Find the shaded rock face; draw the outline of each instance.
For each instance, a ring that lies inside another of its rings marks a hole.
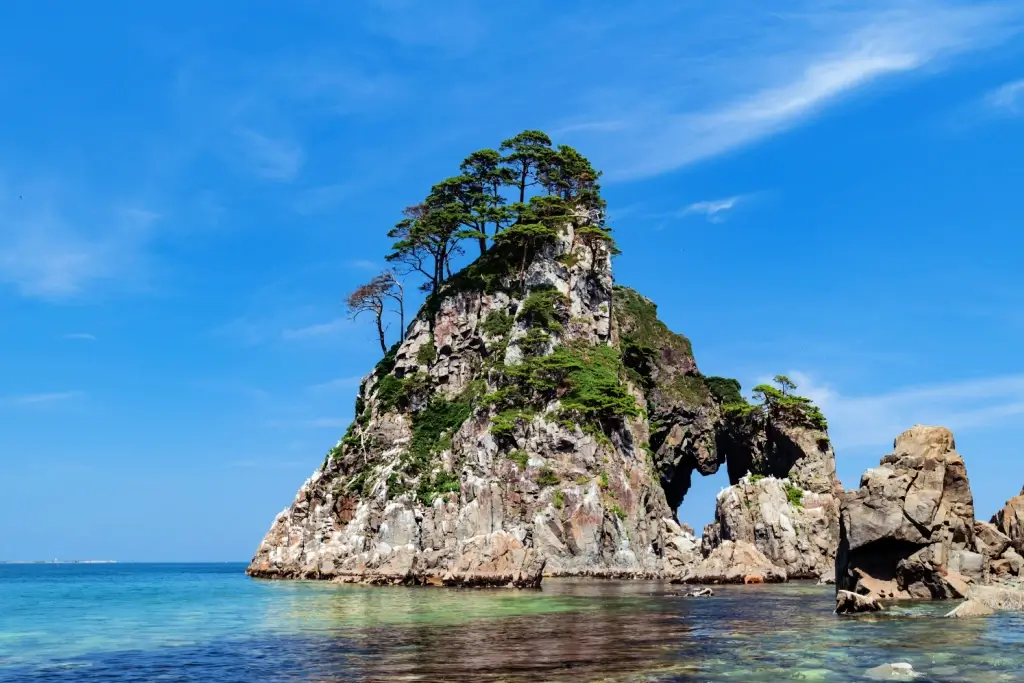
[[[277,516],[249,566],[249,575],[271,578],[312,578],[379,583],[534,586],[545,575],[649,576],[679,575],[700,558],[698,542],[678,525],[661,484],[669,467],[657,467],[647,444],[651,430],[641,409],[674,418],[658,432],[664,461],[713,458],[714,441],[702,430],[716,418],[714,403],[707,400],[686,338],[660,336],[661,345],[639,344],[653,322],[613,317],[614,305],[643,298],[627,289],[613,293],[609,248],[578,236],[579,218],[533,256],[524,272],[492,276],[484,259],[455,277],[412,321],[404,341],[361,384],[354,425],[300,489],[292,505]],[[635,397],[636,411],[585,414],[566,413],[566,401],[594,402],[616,392]],[[602,375],[597,370],[619,361],[618,348],[622,339],[634,342],[628,350],[647,375],[621,368]],[[530,405],[513,402],[517,392],[537,386]],[[606,382],[590,394],[572,382]],[[472,281],[482,271],[489,280]]]
[[[785,570],[772,563],[755,545],[742,541],[723,541],[709,555],[674,582],[702,584],[740,584],[785,582],[787,578]]]
[[[831,574],[839,541],[839,494],[841,487],[835,473],[835,459],[828,435],[822,430],[765,415],[726,415],[718,435],[718,450],[725,457],[732,485],[720,493],[716,500],[715,522],[704,529],[703,552],[708,554],[723,541],[743,541],[753,544],[776,565],[785,569],[790,578],[811,579]]]
[[[880,465],[863,474],[859,490],[843,493],[840,498],[840,543],[836,566],[836,589],[897,598],[952,598],[964,596],[970,582],[981,582],[985,575],[985,556],[976,550],[973,500],[963,459],[956,451],[952,432],[942,427],[917,426],[896,437],[893,453],[882,458]]]
[[[657,319],[655,304],[632,290],[619,287],[615,292],[613,336],[635,385],[642,391],[648,414],[650,431],[649,446],[656,469],[670,509],[678,508],[690,486],[693,471],[706,475],[715,473],[724,461],[717,449],[715,435],[720,422],[720,410],[699,373],[688,338],[671,331]]]

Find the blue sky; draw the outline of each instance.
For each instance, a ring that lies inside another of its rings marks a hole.
[[[1024,359],[1024,288],[1020,201],[1024,169],[1024,8],[1018,3],[721,0],[709,11],[694,3],[528,2],[485,9],[482,2],[373,2],[65,3],[42,1],[10,5],[0,32],[0,407],[0,558],[95,557],[129,560],[248,560],[269,524],[345,429],[359,378],[378,359],[371,328],[345,320],[341,297],[381,267],[388,227],[436,181],[453,173],[464,155],[527,128],[540,128],[580,150],[605,172],[605,196],[621,248],[615,277],[654,299],[668,324],[691,337],[703,372],[739,377],[746,387],[784,371],[820,402],[832,426],[840,476],[849,487],[890,448],[894,435],[918,421],[953,427],[984,519],[1024,485]],[[714,494],[727,483],[724,473],[697,481],[680,515],[696,527],[712,520]]]

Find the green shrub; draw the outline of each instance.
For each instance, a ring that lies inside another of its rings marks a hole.
[[[532,411],[517,409],[507,409],[495,415],[491,418],[490,432],[496,437],[511,437],[519,426],[529,422],[533,417]]]
[[[491,337],[504,337],[509,334],[513,326],[514,321],[512,316],[505,309],[498,309],[490,312],[480,325],[480,329],[486,334]]]
[[[756,483],[761,480],[765,478],[764,475],[760,474],[751,474],[749,477],[749,482],[752,483]]]
[[[529,458],[528,454],[524,451],[520,450],[514,450],[508,453],[506,457],[516,463],[520,471],[525,472],[528,466]]]
[[[417,489],[417,497],[419,501],[425,505],[432,505],[435,499],[450,493],[458,493],[461,488],[461,482],[458,475],[441,470],[432,476],[423,475]]]
[[[605,471],[601,471],[599,477],[599,484],[600,488],[605,489],[609,489],[609,479],[607,474]]]
[[[580,486],[585,485],[589,483],[590,479],[587,475],[581,475],[575,479],[575,483]]]
[[[383,376],[377,383],[374,390],[381,412],[389,412],[394,410],[405,397],[406,389],[404,381],[390,374]]]
[[[543,467],[539,470],[535,482],[542,487],[557,485],[561,480],[555,471],[548,467]]]
[[[563,509],[565,502],[565,493],[561,490],[557,490],[553,495],[552,502],[554,507],[558,509]]]
[[[519,311],[518,318],[524,320],[529,327],[549,332],[561,332],[564,328],[564,321],[568,313],[568,301],[566,297],[554,288],[546,287],[532,290],[524,301]]]
[[[431,398],[426,407],[412,417],[412,434],[407,455],[408,471],[414,475],[427,471],[432,455],[441,451],[444,443],[443,437],[451,437],[473,413],[471,401],[464,396],[452,401],[438,395]]]
[[[434,363],[437,357],[434,337],[431,333],[427,342],[420,346],[417,352],[417,360],[418,364],[428,366]]]
[[[387,479],[387,488],[388,500],[394,500],[404,493],[406,489],[403,478],[398,472],[392,472]]]
[[[707,388],[718,403],[724,405],[746,403],[741,393],[741,386],[738,380],[730,378],[716,377],[704,377],[703,380]]]
[[[618,504],[613,504],[610,508],[611,512],[619,519],[624,521],[627,516],[626,514]]]
[[[785,487],[788,502],[795,507],[802,507],[802,499],[804,495],[804,490],[787,483]]]
[[[401,341],[396,341],[390,348],[381,360],[376,365],[373,373],[379,377],[390,374],[393,370],[397,361],[397,353],[401,345]]]

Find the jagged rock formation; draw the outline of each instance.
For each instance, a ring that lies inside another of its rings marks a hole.
[[[831,574],[839,541],[839,496],[841,486],[836,476],[834,454],[822,420],[813,412],[808,412],[795,403],[795,410],[770,405],[766,410],[754,411],[745,406],[725,409],[717,441],[719,452],[726,462],[732,485],[717,496],[714,523],[705,528],[703,540],[704,553],[708,553],[723,541],[745,541],[753,544],[775,564],[784,569],[790,578],[816,578]]]
[[[985,556],[976,550],[973,500],[963,459],[955,450],[953,434],[947,428],[916,426],[896,437],[893,453],[882,458],[880,466],[869,470],[863,475],[859,489],[841,495],[840,544],[836,567],[836,589],[896,598],[945,598],[964,597],[969,583],[985,580]]]
[[[1016,553],[1024,556],[1024,488],[1019,495],[1010,499],[1002,510],[992,517],[991,523],[1009,539]]]
[[[852,614],[876,612],[882,611],[882,605],[876,596],[872,595],[863,595],[844,590],[837,591],[836,600],[837,605],[835,611],[836,614]]]
[[[724,584],[775,583],[784,582],[788,579],[785,570],[775,565],[755,545],[742,541],[724,541],[715,547],[708,556],[682,576],[673,580],[677,583]]]
[[[331,578],[344,581],[470,585],[534,585],[546,575],[653,576],[680,573],[699,559],[698,544],[673,518],[678,465],[715,458],[712,424],[718,411],[700,376],[686,338],[670,333],[656,318],[653,305],[629,289],[613,289],[608,236],[585,215],[567,221],[550,235],[514,251],[496,246],[434,293],[409,327],[406,337],[361,384],[354,424],[296,496],[294,503],[277,517],[247,570],[252,576],[275,578]]]

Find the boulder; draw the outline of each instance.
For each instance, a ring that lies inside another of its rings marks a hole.
[[[914,681],[919,675],[909,663],[888,663],[865,670],[865,676],[869,679],[879,681]]]
[[[681,577],[672,581],[699,584],[728,584],[771,583],[785,582],[787,578],[785,570],[775,565],[752,544],[742,541],[725,541],[711,552],[711,554]]]
[[[963,459],[956,451],[953,434],[944,427],[916,426],[896,437],[893,453],[882,458],[880,466],[869,470],[862,476],[860,489],[842,494],[840,498],[840,539],[836,565],[836,589],[883,596],[939,599],[962,597],[970,584],[982,581],[985,575],[985,556],[976,550],[973,500]],[[986,532],[983,548],[996,540]]]
[[[1024,611],[1024,589],[1001,586],[977,586],[971,588],[967,596],[967,600],[945,616],[955,618],[965,618],[979,616],[986,616],[1001,611],[1012,611],[1017,612]]]
[[[1018,554],[1024,555],[1024,488],[1021,493],[1007,502],[1004,508],[994,515],[991,522],[998,530],[1008,538]]]
[[[862,595],[841,589],[836,596],[836,614],[851,614],[873,612],[877,612],[882,610],[882,605],[876,596],[872,595]]]

